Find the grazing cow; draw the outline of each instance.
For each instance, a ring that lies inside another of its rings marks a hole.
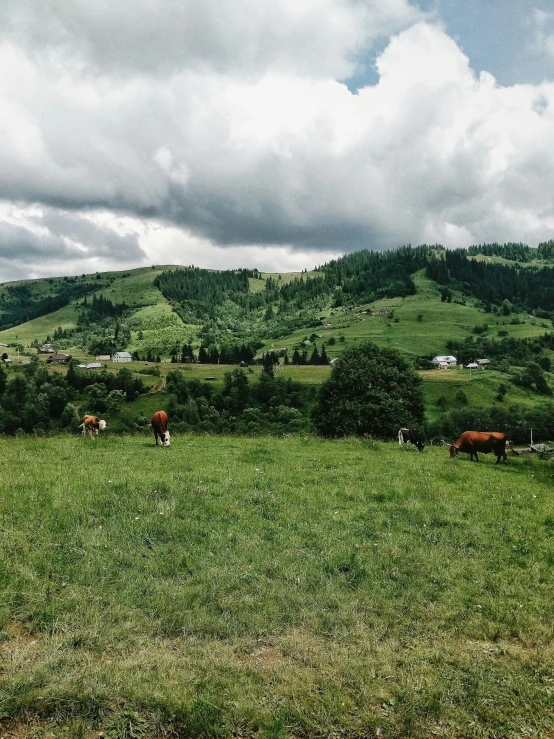
[[[158,436],[160,439],[163,447],[170,447],[170,435],[168,429],[168,417],[165,411],[158,411],[152,416],[151,423],[153,429],[156,442],[158,446]]]
[[[92,438],[94,434],[98,435],[99,430],[105,430],[107,425],[105,420],[100,420],[97,416],[85,415],[83,419],[83,423],[79,426],[79,430],[83,436],[88,432]]]
[[[401,446],[405,443],[409,442],[416,446],[421,453],[425,445],[421,438],[420,434],[416,429],[400,428],[398,434],[399,445]]]
[[[460,452],[471,454],[469,459],[479,461],[478,452],[486,454],[493,452],[497,458],[496,465],[503,459],[507,464],[506,445],[510,443],[506,434],[499,432],[488,432],[466,431],[459,438],[457,442],[449,447],[450,455],[451,458],[455,457]]]

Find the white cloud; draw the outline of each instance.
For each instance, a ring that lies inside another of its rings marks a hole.
[[[554,163],[554,84],[500,87],[487,72],[476,77],[466,56],[440,26],[417,21],[417,13],[405,0],[364,2],[344,0],[276,1],[270,5],[247,0],[222,1],[218,16],[208,0],[203,15],[197,1],[168,3],[164,13],[153,0],[89,4],[81,0],[44,4],[41,15],[30,1],[10,5],[16,22],[0,33],[0,146],[0,189],[13,210],[0,209],[0,222],[6,223],[0,254],[10,255],[8,239],[15,239],[13,212],[25,213],[18,235],[27,245],[36,270],[85,271],[84,264],[178,263],[205,266],[253,265],[265,269],[307,268],[347,250],[439,241],[453,247],[486,240],[535,242],[552,237],[554,225],[551,179]],[[356,54],[378,35],[395,32],[377,62],[379,82],[354,94],[339,80],[353,69]]]

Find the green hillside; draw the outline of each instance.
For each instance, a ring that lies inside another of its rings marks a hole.
[[[541,255],[522,245],[489,245],[449,253],[439,247],[403,248],[389,253],[359,252],[328,263],[311,272],[272,274],[252,270],[216,271],[164,265],[124,271],[0,284],[0,326],[16,322],[0,331],[0,340],[15,370],[22,358],[36,357],[39,346],[47,340],[83,364],[119,349],[131,352],[134,360],[125,367],[142,379],[145,388],[164,389],[160,380],[178,365],[187,381],[195,380],[222,389],[225,373],[242,358],[248,358],[250,382],[257,382],[261,369],[251,358],[275,357],[277,376],[315,388],[330,374],[330,366],[317,366],[323,348],[329,361],[366,340],[401,351],[415,362],[422,375],[429,422],[461,410],[516,406],[521,409],[539,407],[554,382],[549,368],[554,357],[553,310],[546,309],[554,290],[551,242],[542,245]],[[491,369],[473,374],[454,369],[438,372],[428,371],[429,358],[453,352],[465,364],[478,357],[491,357]],[[145,414],[137,400],[123,413],[124,425]],[[62,303],[61,307],[23,322],[18,321]],[[110,373],[120,370],[120,364],[103,361]],[[540,390],[532,378],[540,374]],[[545,297],[537,308],[536,295]],[[51,370],[64,374],[63,366]]]

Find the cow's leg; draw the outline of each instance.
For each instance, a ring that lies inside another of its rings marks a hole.
[[[398,437],[399,445],[402,446],[403,440],[403,436],[401,428],[398,433]]]
[[[154,429],[155,442],[157,446],[158,444],[158,434],[156,429]]]

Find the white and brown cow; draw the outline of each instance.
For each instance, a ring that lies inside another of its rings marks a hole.
[[[170,435],[168,429],[168,417],[165,411],[158,411],[152,416],[151,423],[153,429],[156,442],[158,446],[158,436],[163,447],[170,447]]]
[[[101,420],[96,416],[89,415],[85,415],[83,419],[83,423],[79,426],[79,430],[84,437],[88,432],[92,439],[93,435],[98,435],[99,430],[105,430],[107,425],[105,420]]]

